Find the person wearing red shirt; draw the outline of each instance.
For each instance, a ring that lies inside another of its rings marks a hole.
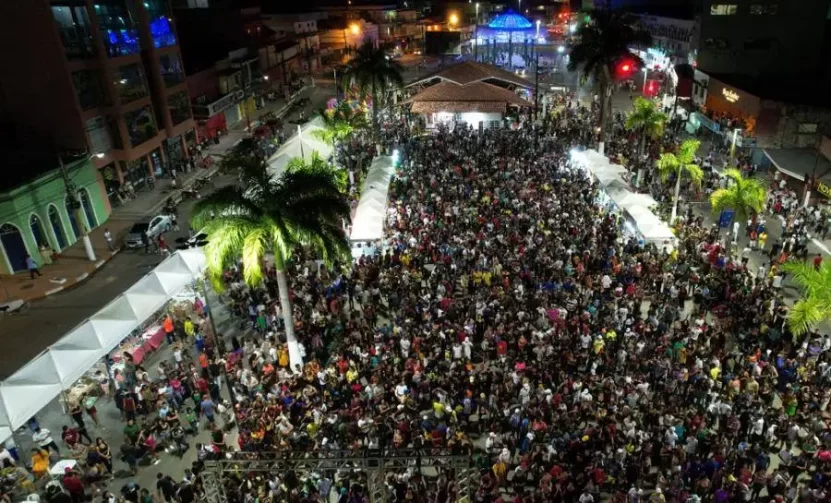
[[[819,270],[823,259],[821,254],[818,253],[814,259],[813,260],[814,269]]]
[[[76,473],[68,466],[65,470],[65,474],[61,481],[63,486],[66,490],[74,503],[82,503],[85,498],[85,488],[83,483]]]

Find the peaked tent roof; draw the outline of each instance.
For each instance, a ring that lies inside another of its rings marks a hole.
[[[526,101],[510,90],[484,82],[475,82],[465,85],[461,85],[451,82],[441,82],[425,89],[408,100],[404,103],[412,103],[412,111],[416,113],[429,113],[441,111],[460,113],[466,112],[505,113],[507,105],[524,106],[531,106],[530,102]]]
[[[496,66],[471,61],[467,61],[458,64],[443,68],[424,77],[408,85],[408,87],[423,82],[438,78],[445,82],[449,81],[461,85],[466,85],[475,82],[481,82],[487,80],[497,80],[531,90],[534,86],[531,82],[518,76],[511,72],[502,69]]]
[[[525,30],[534,28],[534,24],[527,18],[511,9],[510,9],[505,12],[497,15],[486,25],[492,29],[507,31],[516,30]]]

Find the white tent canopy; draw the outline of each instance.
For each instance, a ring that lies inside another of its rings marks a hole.
[[[332,154],[333,148],[331,144],[318,140],[313,134],[314,131],[323,130],[323,121],[319,116],[299,127],[288,139],[269,160],[269,171],[274,177],[278,177],[282,174],[290,160],[296,157],[301,157],[307,161],[311,159],[313,152],[317,152],[322,158],[326,159]]]
[[[205,268],[205,258],[201,249],[190,249],[177,252],[168,258],[129,289],[64,336],[19,370],[0,383],[0,439],[7,439],[13,431],[24,424],[64,390],[70,388],[87,370],[116,347],[134,330],[139,327],[175,295],[194,281]]]
[[[374,159],[370,167],[366,178],[363,183],[361,195],[356,211],[350,238],[351,241],[371,241],[383,238],[384,223],[389,186],[395,171],[392,156],[379,156]]]

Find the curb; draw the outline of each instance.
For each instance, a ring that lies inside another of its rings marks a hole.
[[[34,301],[59,293],[64,290],[72,288],[90,278],[92,274],[99,269],[117,255],[121,250],[117,250],[110,253],[109,257],[102,259],[95,263],[94,270],[90,272],[85,272],[76,277],[73,281],[66,284],[47,291],[43,295],[39,297],[28,299],[24,302],[29,302]]]

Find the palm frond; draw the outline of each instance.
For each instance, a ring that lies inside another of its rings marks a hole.
[[[253,192],[244,190],[236,185],[223,187],[200,199],[195,205],[191,219],[191,227],[198,229],[204,227],[209,222],[225,215],[248,216],[257,215],[260,211],[259,206],[248,196]]]
[[[696,185],[700,185],[703,179],[703,171],[698,165],[694,164],[687,164],[683,166],[683,170],[686,175],[690,180],[690,181]]]
[[[666,182],[671,174],[677,173],[680,167],[679,161],[675,154],[671,153],[662,153],[656,163],[657,168],[662,181]]]
[[[803,334],[809,331],[816,325],[829,318],[830,310],[831,306],[828,305],[827,301],[812,297],[807,297],[798,301],[789,311],[787,316],[788,326],[791,332],[797,335]]]
[[[241,257],[243,268],[243,277],[247,285],[255,286],[261,284],[264,276],[263,274],[262,263],[264,255],[269,243],[269,232],[263,225],[252,229],[246,234],[242,246]]]
[[[828,289],[830,285],[827,286],[823,285],[823,279],[819,271],[816,270],[812,264],[805,262],[787,262],[782,265],[782,270],[792,276],[792,281],[808,296],[814,295],[820,290],[824,288]]]

